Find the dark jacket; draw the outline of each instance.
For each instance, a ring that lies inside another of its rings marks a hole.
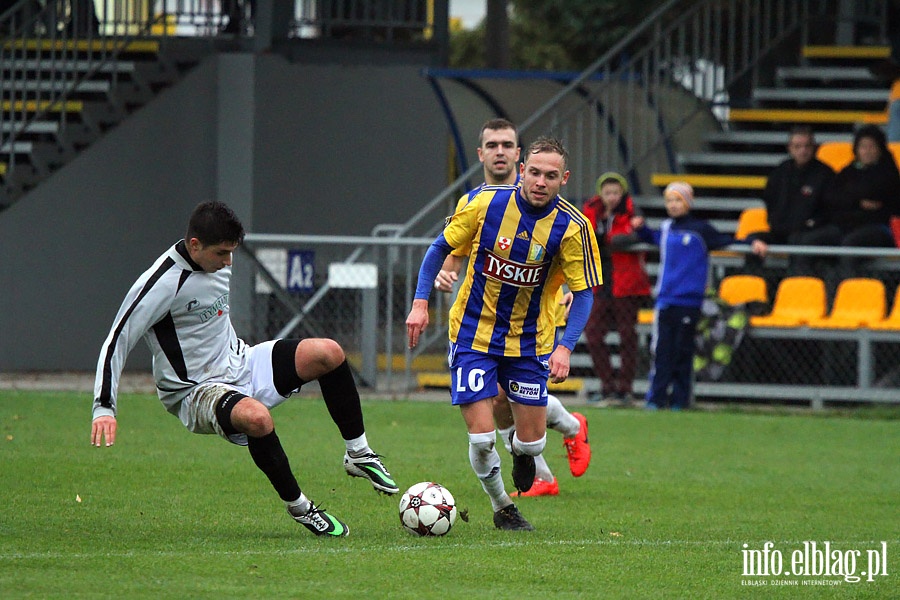
[[[832,221],[846,233],[860,226],[874,224],[889,225],[890,217],[900,213],[900,175],[890,152],[883,153],[878,163],[870,166],[862,166],[855,161],[843,169],[835,178],[834,184],[826,197]],[[859,203],[864,199],[879,201],[883,204],[878,210],[864,210]]]
[[[827,222],[828,218],[825,195],[832,185],[835,175],[831,167],[814,158],[800,169],[792,159],[788,159],[778,165],[769,176],[763,194],[770,231],[754,236],[769,243],[788,243],[788,235],[816,228]]]

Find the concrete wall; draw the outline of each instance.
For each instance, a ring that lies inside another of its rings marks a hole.
[[[278,55],[225,54],[208,57],[182,80],[109,133],[0,216],[0,371],[94,370],[101,345],[124,294],[137,276],[163,251],[182,236],[190,210],[199,201],[216,198],[233,205],[249,231],[279,233],[367,234],[378,222],[402,222],[446,183],[446,126],[437,103],[417,67],[294,65]],[[149,368],[149,355],[140,343],[127,368],[143,370]],[[236,306],[236,326],[241,333],[241,306]]]

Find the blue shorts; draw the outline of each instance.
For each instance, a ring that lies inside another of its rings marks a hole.
[[[486,354],[461,347],[451,342],[448,358],[451,374],[451,396],[453,405],[469,404],[497,395],[498,384],[505,390],[510,401],[526,405],[547,406],[547,382],[549,374],[549,355],[535,356],[513,357]]]

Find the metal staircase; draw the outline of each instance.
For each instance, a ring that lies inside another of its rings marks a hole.
[[[152,19],[135,15],[102,15],[97,27],[83,27],[71,21],[78,15],[67,15],[68,22],[59,20],[56,3],[48,3],[37,12],[30,0],[22,0],[0,16],[0,30],[6,34],[0,42],[0,209],[7,207],[45,178],[74,158],[77,154],[150,100],[161,90],[171,85],[200,58],[195,54],[173,51],[159,27],[164,18]]]

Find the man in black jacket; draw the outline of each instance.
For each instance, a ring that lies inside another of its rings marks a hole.
[[[813,132],[810,127],[801,125],[790,130],[787,148],[790,157],[777,166],[769,176],[763,195],[766,207],[770,232],[751,235],[753,248],[759,256],[764,257],[769,244],[814,245],[838,245],[840,240],[834,234],[834,228],[822,227],[828,223],[828,216],[824,199],[825,192],[832,185],[835,175],[829,166],[815,158],[816,146]],[[791,261],[791,275],[813,275],[813,262],[809,256],[794,256]]]

